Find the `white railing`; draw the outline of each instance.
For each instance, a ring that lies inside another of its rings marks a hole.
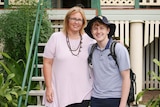
[[[159,29],[160,21],[156,21],[152,20],[153,21],[145,21],[145,25],[144,32],[145,30],[144,35],[144,46],[146,46],[148,44],[153,42],[154,40],[154,38],[158,38],[159,36],[159,31],[160,33]]]
[[[102,0],[100,1],[101,5],[101,8],[109,7],[107,8],[111,7],[113,8],[120,7],[129,7],[133,8],[135,3],[134,4],[134,0]]]
[[[4,0],[0,0],[0,5],[4,5]]]
[[[21,5],[26,3],[26,1],[24,0],[17,0],[19,1],[15,0],[7,0],[9,1],[9,5]],[[40,0],[35,0],[35,2],[38,2]]]
[[[160,20],[148,20],[144,22],[144,39],[143,37],[144,45],[143,43],[144,47],[144,64],[145,68],[143,74],[143,79],[145,86],[144,84],[143,88],[148,88],[152,87],[156,88],[160,88],[160,83],[156,80],[152,80],[150,76],[146,73],[149,71],[153,71],[157,74],[160,75],[158,71],[159,70],[158,66],[157,66],[151,61],[155,58],[157,58],[158,59],[160,51],[159,52],[160,48],[159,49],[160,45],[160,34],[159,36],[160,32],[159,30],[160,28]]]
[[[139,5],[148,6],[160,6],[160,0],[141,0],[139,3]]]
[[[135,4],[135,1],[137,0],[100,0],[101,6],[101,8],[134,8]],[[160,0],[140,0],[139,2],[139,6],[160,6]]]

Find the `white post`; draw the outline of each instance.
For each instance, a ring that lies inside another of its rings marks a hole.
[[[142,64],[143,60],[143,21],[141,20],[132,20],[131,22],[130,20],[131,27],[130,42],[130,53],[131,67],[136,74],[137,91],[137,95],[138,93],[138,92],[142,91],[142,87],[143,77],[142,79],[143,75],[142,76],[143,72],[143,62]]]

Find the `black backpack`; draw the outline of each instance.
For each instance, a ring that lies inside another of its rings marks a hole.
[[[130,69],[130,77],[131,83],[128,99],[127,101],[128,107],[130,107],[130,103],[133,103],[135,101],[136,87],[136,76],[134,72],[133,73],[132,69]],[[116,58],[115,50],[115,46],[117,42],[118,41],[113,41],[111,45],[110,50],[111,53],[108,55],[111,55],[115,61],[118,67],[118,64]],[[96,43],[92,45],[88,59],[88,62],[89,66],[92,66],[92,55],[94,50],[97,45]]]

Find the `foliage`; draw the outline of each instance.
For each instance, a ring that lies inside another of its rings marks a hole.
[[[159,107],[160,105],[160,95],[159,93],[158,97],[154,98],[156,97],[150,98],[152,99],[148,101],[146,105],[146,107]],[[138,93],[136,97],[136,104],[137,106],[138,102],[142,96],[143,96],[146,91],[160,90],[156,88],[149,88],[147,89],[146,89]],[[153,80],[158,80],[156,81],[160,82],[160,76],[158,76],[158,74],[153,71],[149,71],[148,74],[149,75],[151,76]],[[158,71],[160,75],[160,61],[156,60],[158,59],[153,59],[153,62],[159,67],[159,71]]]
[[[21,59],[20,59],[17,61],[16,61],[12,58],[7,53],[1,52],[0,53],[5,59],[6,57],[6,61],[0,61],[0,65],[1,65],[8,75],[13,73],[16,74],[12,79],[14,84],[17,86],[21,86],[22,84],[23,79],[24,75],[25,67],[26,67],[26,63]],[[30,89],[39,89],[39,85],[38,87],[37,83],[32,83]],[[36,100],[30,97],[29,96],[29,100],[28,103],[31,104],[35,104],[36,102]],[[26,90],[26,87],[28,84],[30,72],[28,72],[29,74],[27,76],[27,80],[26,80],[27,82],[24,90]]]
[[[13,73],[9,74],[7,77],[6,81],[5,81],[2,73],[0,73],[0,107],[17,107],[17,104],[18,98],[21,94],[22,95],[26,94],[26,91],[22,91],[20,86],[13,86],[15,85],[11,83],[13,83],[12,78],[14,78],[15,74]]]
[[[150,100],[148,102],[146,106],[149,107],[159,107],[160,105],[160,93],[157,98],[154,98],[154,97]],[[160,82],[160,76],[158,76],[158,74],[153,71],[149,71],[148,74],[151,75],[153,80],[158,80],[156,81]],[[153,59],[153,62],[159,67],[159,71],[158,71],[160,74],[160,61],[156,60],[158,59]],[[151,90],[158,90],[160,89],[156,89],[154,88]]]
[[[35,25],[36,13],[37,5],[34,4],[32,5],[15,6],[18,8],[16,9],[8,10],[8,12],[0,15],[0,34],[1,42],[3,42],[5,47],[4,48],[4,52],[0,52],[0,53],[3,57],[5,59],[4,61],[0,61],[0,64],[7,73],[9,75],[13,73],[16,74],[12,79],[12,80],[16,86],[22,85],[23,78],[27,60],[30,47],[30,42],[32,38],[34,26]],[[40,35],[39,42],[46,42],[51,34],[52,32],[51,23],[48,19],[46,12],[43,15],[43,17],[40,30]],[[36,89],[40,87],[36,84],[38,83],[32,83],[30,89]],[[33,104],[35,100],[30,97],[28,101],[29,104]],[[29,74],[28,74],[25,86],[29,85],[28,84]],[[27,1],[32,1],[30,0],[24,0]],[[26,91],[26,86],[25,88]]]
[[[21,85],[22,83],[24,73],[23,72],[25,68],[25,62],[24,61],[20,59],[21,60],[16,61],[12,58],[6,53],[2,52],[0,52],[0,53],[3,57],[7,59],[5,62],[2,62],[1,60],[0,64],[4,69],[7,73],[7,74],[11,74],[12,73],[17,74],[13,77],[15,78],[12,78],[13,80],[16,84],[17,85]]]
[[[8,53],[10,56],[16,60],[21,59],[26,60],[26,56],[25,44],[26,36],[28,35],[30,40],[32,37],[32,35],[34,27],[36,15],[37,4],[34,3],[33,5],[26,5],[20,6],[16,9],[12,9],[5,13],[0,15],[0,34],[1,42],[5,43],[4,44],[4,52]],[[42,24],[40,32],[40,37],[39,42],[46,42],[51,34],[52,32],[51,23],[48,19],[48,18],[45,11],[45,13],[43,17]]]

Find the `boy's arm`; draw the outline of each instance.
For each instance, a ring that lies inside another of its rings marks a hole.
[[[121,71],[122,81],[122,90],[121,97],[120,106],[118,107],[126,107],[128,97],[130,88],[130,70],[129,69],[127,70]]]

